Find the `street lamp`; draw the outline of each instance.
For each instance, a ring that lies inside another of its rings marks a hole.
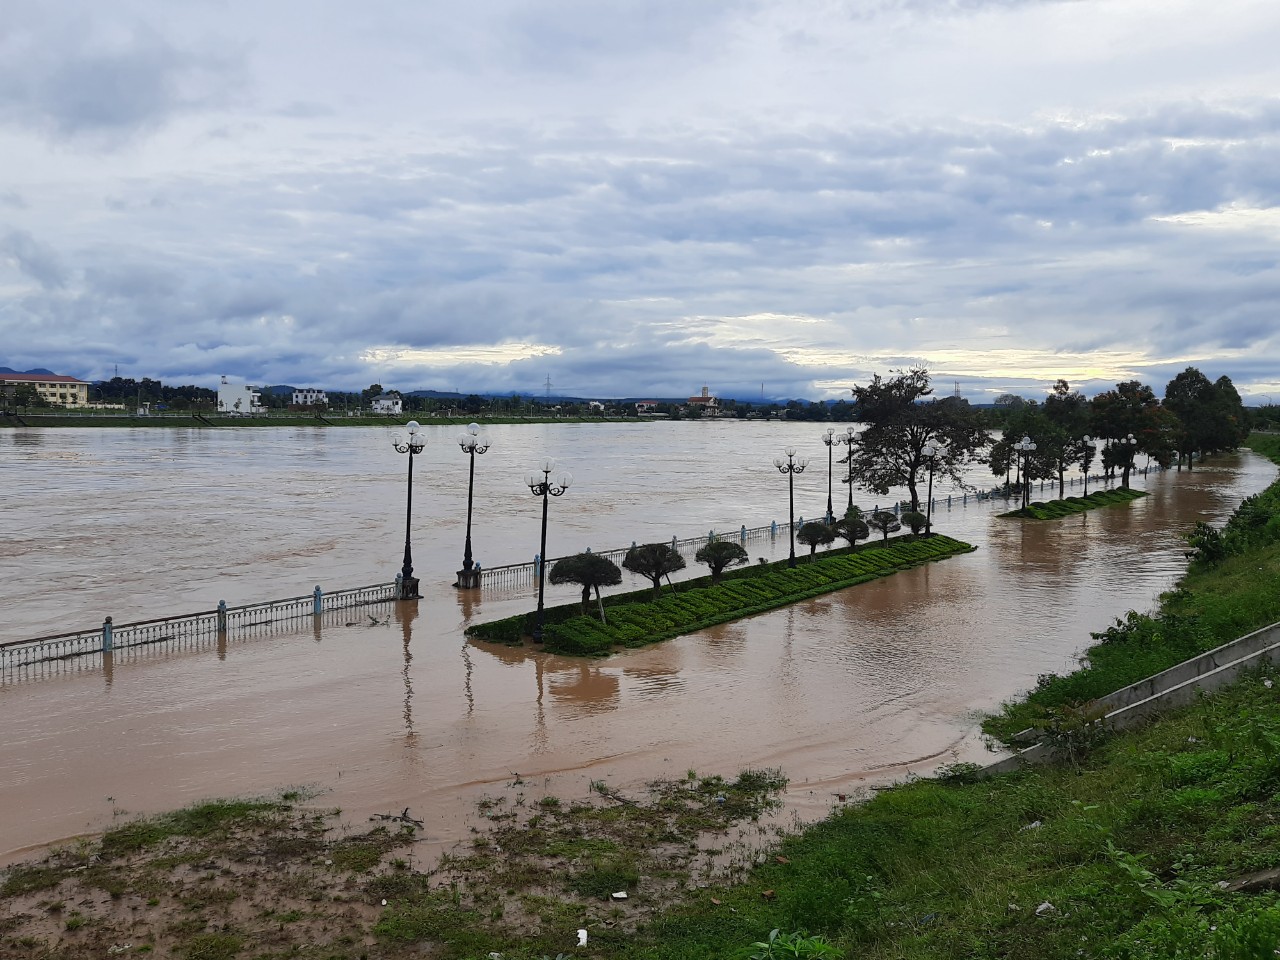
[[[794,476],[803,472],[808,464],[807,458],[796,459],[796,450],[792,446],[784,449],[787,459],[785,463],[779,458],[775,458],[774,464],[780,472],[788,475],[789,489],[789,505],[790,515],[789,520],[790,544],[789,567],[794,568],[796,564],[795,547]]]
[[[411,555],[410,534],[412,499],[413,459],[415,454],[421,454],[426,444],[425,435],[419,434],[420,426],[416,420],[410,420],[406,426],[409,435],[406,441],[397,433],[392,437],[393,448],[400,453],[408,453],[406,524],[403,564],[400,576],[401,583],[398,599],[418,598],[418,580],[412,577],[413,568]]]
[[[1024,436],[1020,442],[1013,445],[1013,449],[1019,451],[1022,456],[1021,473],[1021,483],[1022,489],[1021,508],[1026,509],[1028,505],[1029,493],[1028,460],[1029,454],[1036,450],[1037,446],[1028,436]]]
[[[1082,442],[1085,453],[1083,458],[1084,474],[1084,496],[1088,497],[1088,489],[1089,471],[1096,446],[1096,440],[1087,435],[1082,438]]]
[[[485,453],[490,445],[488,438],[480,433],[479,425],[473,422],[457,437],[460,448],[469,456],[469,474],[466,531],[463,567],[458,573],[455,586],[464,589],[479,588],[481,579],[479,571],[473,569],[473,564],[471,533],[474,481],[475,459],[476,455]]]
[[[835,428],[828,428],[821,436],[821,440],[828,449],[829,464],[828,487],[827,520],[828,525],[833,522],[832,489],[833,447],[840,442],[834,438]]]
[[[1120,449],[1123,459],[1121,488],[1128,488],[1129,474],[1133,465],[1133,457],[1137,440],[1131,432],[1127,436],[1114,441]]]
[[[846,481],[848,488],[848,497],[847,510],[852,510],[853,506],[853,499],[852,495],[853,483],[852,473],[853,467],[853,450],[857,433],[855,427],[851,426],[846,428],[846,436],[838,441],[847,447],[847,457],[848,469]]]
[[[927,536],[931,535],[932,490],[933,476],[937,458],[945,456],[949,449],[945,444],[929,440],[924,446],[922,452],[928,463],[928,480],[927,503],[925,532]]]
[[[542,519],[540,552],[538,556],[538,593],[537,616],[533,637],[535,643],[541,643],[543,636],[544,612],[544,589],[546,558],[546,540],[549,496],[559,497],[566,492],[572,481],[572,475],[566,471],[558,471],[555,480],[550,475],[558,469],[555,461],[550,458],[545,458],[535,472],[528,474],[526,481],[533,495],[542,497]]]

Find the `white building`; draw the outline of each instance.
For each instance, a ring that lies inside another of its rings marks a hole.
[[[233,384],[223,375],[218,391],[218,413],[250,415],[262,413],[264,409],[260,403],[260,393],[251,386],[246,384]]]
[[[379,414],[402,414],[402,401],[400,397],[388,394],[384,394],[374,398],[371,402],[373,412]]]
[[[326,392],[322,390],[310,388],[295,390],[292,396],[292,404],[296,406],[328,406],[328,401]]]

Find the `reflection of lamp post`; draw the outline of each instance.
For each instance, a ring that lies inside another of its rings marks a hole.
[[[851,426],[846,429],[846,437],[839,441],[847,447],[847,457],[848,469],[846,481],[848,488],[848,497],[847,510],[852,510],[853,506],[852,490],[853,486],[852,472],[853,468],[853,450],[856,438],[856,429]]]
[[[947,445],[930,440],[924,446],[922,452],[928,463],[928,483],[926,521],[925,531],[927,536],[931,535],[932,487],[934,471],[937,458],[947,454]]]
[[[464,589],[479,588],[481,578],[478,570],[473,570],[473,564],[471,533],[475,460],[476,455],[485,453],[490,445],[488,438],[479,434],[479,425],[473,422],[458,437],[459,444],[464,453],[468,454],[470,463],[469,468],[468,496],[466,530],[463,566],[458,572],[455,586]]]
[[[833,448],[839,441],[834,439],[834,428],[828,428],[821,437],[821,441],[827,446],[829,459],[828,492],[827,515],[827,523],[830,524],[833,520],[832,487],[833,453]]]
[[[538,593],[537,616],[533,637],[535,642],[540,643],[543,638],[544,610],[544,589],[546,554],[546,540],[549,496],[561,496],[569,488],[573,477],[566,471],[559,473],[554,481],[550,474],[558,468],[554,459],[546,458],[538,468],[538,472],[531,472],[526,481],[533,495],[542,497],[542,519],[540,552],[538,556]]]
[[[1087,435],[1082,438],[1082,443],[1084,450],[1083,460],[1084,472],[1084,496],[1088,497],[1088,489],[1089,471],[1096,446],[1094,439]]]
[[[412,577],[413,568],[411,555],[410,536],[413,466],[413,456],[422,452],[426,444],[425,435],[419,435],[420,426],[416,420],[410,420],[406,426],[409,434],[407,441],[403,441],[398,433],[394,435],[392,441],[394,449],[401,453],[408,453],[406,520],[406,527],[403,564],[401,574],[401,585],[398,599],[418,598],[418,580]]]
[[[1013,445],[1013,449],[1019,451],[1022,456],[1020,484],[1022,488],[1021,508],[1026,509],[1028,505],[1029,493],[1028,460],[1029,454],[1036,450],[1037,446],[1028,436],[1024,436],[1020,442]]]
[[[789,487],[789,522],[790,544],[789,567],[794,568],[796,564],[795,547],[794,476],[804,471],[808,464],[808,460],[802,457],[798,462],[795,458],[796,450],[792,446],[783,450],[787,457],[786,464],[779,458],[775,458],[774,464],[780,472],[788,475]]]

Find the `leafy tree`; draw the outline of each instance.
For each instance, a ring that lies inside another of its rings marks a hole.
[[[913,534],[919,534],[926,526],[928,519],[924,512],[907,510],[903,512],[900,517],[900,522],[906,524]]]
[[[833,527],[821,521],[806,521],[799,529],[796,534],[797,539],[802,543],[809,546],[811,559],[814,556],[817,546],[830,544],[835,540],[836,533]]]
[[[1083,465],[1086,457],[1091,455],[1092,451],[1087,450],[1082,439],[1088,432],[1089,401],[1077,390],[1072,390],[1068,381],[1059,378],[1044,402],[1043,410],[1051,429],[1045,436],[1046,455],[1055,462],[1059,489],[1058,494],[1059,499],[1065,498],[1065,473],[1068,466],[1079,463]]]
[[[713,582],[719,581],[723,571],[727,567],[746,563],[749,558],[744,548],[738,543],[730,540],[712,539],[697,551],[694,558],[697,562],[705,564],[709,567]]]
[[[559,559],[549,571],[549,578],[552,584],[574,583],[582,587],[581,605],[584,615],[590,598],[590,592],[594,587],[599,607],[601,620],[605,623],[605,615],[600,592],[600,586],[612,586],[620,584],[622,579],[620,568],[606,557],[588,552],[584,552]]]
[[[382,395],[384,391],[383,386],[379,383],[375,383],[361,392],[361,400],[364,405],[368,405],[371,400]]]
[[[869,528],[858,507],[854,506],[847,510],[843,518],[837,521],[835,525],[835,532],[847,541],[851,547],[856,546],[857,540],[868,539],[870,532]]]
[[[912,510],[920,507],[918,482],[926,468],[925,447],[930,441],[945,446],[945,453],[935,458],[934,475],[950,478],[957,486],[964,486],[962,467],[986,448],[989,438],[980,420],[966,402],[956,398],[924,400],[932,391],[928,372],[920,367],[897,372],[886,380],[877,374],[868,386],[853,388],[855,418],[868,425],[859,437],[851,463],[853,480],[873,492],[884,495],[894,487],[907,487]]]
[[[1121,487],[1127,487],[1136,452],[1156,452],[1167,447],[1167,438],[1163,432],[1167,422],[1158,415],[1159,404],[1151,388],[1135,380],[1116,384],[1116,389],[1094,396],[1090,406],[1090,419],[1093,425],[1093,435],[1102,438],[1123,439],[1132,433],[1137,444],[1109,445],[1103,449],[1103,466],[1112,471],[1118,466],[1122,471]]]
[[[629,549],[622,563],[624,569],[650,579],[654,586],[654,599],[660,595],[661,581],[663,577],[669,577],[670,573],[685,569],[686,563],[682,555],[668,543],[650,543],[634,546]]]
[[[881,533],[883,541],[887,543],[888,535],[901,529],[901,524],[896,516],[891,511],[874,511],[867,521],[869,528]]]

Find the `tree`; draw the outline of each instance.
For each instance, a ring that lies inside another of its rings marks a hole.
[[[749,557],[744,548],[736,542],[728,540],[712,539],[695,553],[695,560],[709,567],[713,582],[718,582],[724,569],[730,566],[747,563]]]
[[[869,528],[881,533],[883,541],[887,542],[889,533],[901,530],[901,525],[897,517],[891,511],[874,511],[867,521]]]
[[[797,539],[802,543],[810,547],[810,557],[814,556],[817,546],[831,544],[837,535],[831,526],[821,521],[808,521],[801,525],[796,534]]]
[[[1164,434],[1164,421],[1158,416],[1159,404],[1151,388],[1135,380],[1116,384],[1116,389],[1095,396],[1090,405],[1090,419],[1093,425],[1093,434],[1100,438],[1124,439],[1132,433],[1137,444],[1110,445],[1103,449],[1103,466],[1110,469],[1118,467],[1122,470],[1121,487],[1127,487],[1135,453],[1141,452],[1151,453],[1167,447],[1167,438]]]
[[[858,540],[867,539],[871,532],[858,507],[854,506],[848,509],[843,518],[836,522],[835,529],[836,533],[847,541],[851,548],[855,546]]]
[[[361,392],[361,400],[364,405],[368,405],[371,400],[383,394],[384,390],[380,383],[375,383]]]
[[[1172,443],[1177,455],[1179,470],[1185,458],[1188,468],[1192,468],[1194,453],[1204,449],[1209,440],[1212,428],[1210,422],[1213,394],[1213,385],[1203,373],[1196,368],[1189,366],[1166,385],[1163,406],[1178,418]]]
[[[918,480],[927,467],[923,449],[930,441],[944,446],[946,452],[934,459],[934,475],[948,478],[958,486],[964,486],[962,467],[987,447],[989,438],[978,417],[965,401],[955,398],[924,400],[932,391],[928,372],[920,367],[897,372],[885,380],[877,374],[867,387],[853,387],[855,418],[868,425],[860,436],[851,464],[854,481],[882,496],[895,487],[907,487],[912,510],[919,510]]]
[[[1086,456],[1091,456],[1091,451],[1086,449],[1082,439],[1088,432],[1088,400],[1078,391],[1072,390],[1068,381],[1059,378],[1045,400],[1043,407],[1044,413],[1052,429],[1045,438],[1047,453],[1055,461],[1059,490],[1058,495],[1059,499],[1065,498],[1065,473],[1068,466],[1077,463],[1084,465]]]
[[[926,514],[922,512],[909,510],[903,512],[900,517],[900,523],[905,523],[911,531],[913,535],[918,534],[926,527],[928,520]]]
[[[551,584],[575,583],[582,587],[581,605],[584,615],[590,598],[590,592],[594,587],[599,607],[601,621],[605,623],[605,616],[600,590],[600,586],[612,586],[620,584],[622,579],[620,568],[606,557],[588,552],[584,552],[559,559],[548,572]]]
[[[661,581],[663,577],[669,577],[670,573],[685,569],[686,562],[679,552],[667,543],[650,543],[631,547],[623,559],[622,568],[650,579],[654,586],[654,599],[660,595]]]

